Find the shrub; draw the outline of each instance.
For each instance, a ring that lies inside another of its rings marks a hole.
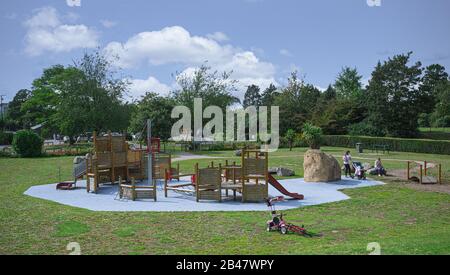
[[[11,145],[13,140],[13,135],[14,137],[13,133],[1,132],[0,133],[0,145]]]
[[[450,141],[440,140],[416,139],[391,138],[359,136],[323,136],[324,143],[323,144],[327,146],[340,147],[354,148],[357,143],[363,143],[363,148],[370,149],[375,145],[387,145],[391,151],[404,152],[439,154],[445,154],[450,155]]]
[[[380,129],[366,122],[361,122],[348,126],[348,131],[349,135],[354,136],[369,136],[380,137],[385,135],[385,133]]]
[[[309,145],[311,149],[320,149],[320,146],[322,141],[322,137],[323,133],[321,128],[315,126],[310,123],[305,123],[302,129],[302,139]]]
[[[42,152],[43,143],[43,139],[35,133],[31,131],[27,130],[23,130],[16,133],[13,139],[12,145],[14,150],[19,156],[24,157],[36,157],[41,156]]]

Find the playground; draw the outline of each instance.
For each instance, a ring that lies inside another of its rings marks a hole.
[[[162,183],[157,185],[158,197],[156,203],[152,199],[119,201],[115,199],[118,185],[100,187],[98,194],[87,193],[82,180],[78,181],[78,189],[70,191],[56,190],[56,183],[62,180],[71,180],[73,171],[73,157],[58,157],[27,159],[0,159],[0,164],[7,171],[15,171],[0,174],[0,194],[2,205],[0,219],[2,223],[0,253],[66,254],[66,244],[75,241],[80,243],[83,254],[286,254],[367,254],[367,243],[375,241],[380,243],[383,254],[440,254],[448,252],[450,241],[448,232],[449,216],[449,193],[419,190],[418,186],[448,188],[450,160],[446,155],[392,152],[388,155],[358,154],[352,150],[352,157],[362,162],[372,162],[380,156],[389,173],[397,170],[406,171],[406,160],[417,161],[428,159],[442,164],[443,185],[420,185],[414,182],[408,183],[400,177],[372,177],[375,182],[381,181],[388,184],[370,185],[370,179],[358,187],[329,184],[333,200],[310,206],[304,205],[320,192],[320,183],[302,183],[298,179],[303,177],[303,158],[306,148],[294,148],[293,152],[283,149],[269,155],[269,167],[276,167],[282,165],[295,171],[295,177],[275,177],[289,192],[299,192],[305,196],[304,200],[289,200],[277,205],[277,210],[282,210],[288,221],[322,234],[322,237],[307,239],[293,235],[284,235],[274,232],[266,232],[265,224],[270,216],[264,203],[244,203],[228,198],[224,202],[212,201],[202,201],[198,203],[193,195],[169,194],[167,200],[178,200],[180,206],[173,212],[160,211],[165,199]],[[195,152],[195,156],[174,158],[175,168],[179,163],[181,173],[192,173],[195,164],[205,168],[213,161],[217,164],[239,162],[233,151]],[[76,200],[79,195],[83,203],[87,199],[97,202],[96,207],[101,207],[103,200],[107,201],[108,211],[90,211],[86,205],[71,205],[70,200]],[[213,205],[232,208],[236,206],[254,209],[216,211],[183,211],[185,207],[202,209]],[[324,147],[322,151],[338,157],[348,148]],[[110,205],[127,205],[128,211],[114,211]],[[137,205],[155,209],[148,211],[132,211]],[[279,195],[269,187],[269,194]],[[307,189],[308,184],[314,186],[315,190]],[[60,201],[55,202],[56,193]]]

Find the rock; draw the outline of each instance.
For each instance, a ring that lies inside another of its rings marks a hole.
[[[242,150],[238,150],[236,151],[235,152],[235,156],[242,156]]]
[[[328,182],[341,180],[341,171],[339,163],[334,157],[325,153],[320,150],[308,150],[304,156],[304,177],[306,182]]]
[[[268,171],[269,174],[277,174],[278,170],[278,168],[274,167],[276,168],[273,167],[271,168],[269,168]]]
[[[277,175],[279,176],[286,177],[295,176],[295,172],[292,170],[285,168],[281,168],[281,167],[277,169]]]

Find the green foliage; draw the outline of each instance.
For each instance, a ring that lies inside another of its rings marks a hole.
[[[436,106],[439,101],[439,93],[442,86],[447,80],[449,76],[445,71],[445,67],[438,64],[433,64],[425,68],[425,72],[421,82],[420,89],[420,93],[417,104],[420,104],[422,112],[429,114],[433,112]]]
[[[243,107],[246,108],[250,106],[261,106],[262,100],[259,87],[255,85],[249,85],[245,94],[243,103]]]
[[[288,130],[285,135],[285,137],[289,145],[289,149],[292,151],[294,140],[295,142],[296,132],[292,129],[288,129]]]
[[[302,129],[302,139],[309,145],[311,149],[320,149],[320,146],[322,142],[322,135],[323,137],[322,129],[313,125],[310,123],[305,123]]]
[[[436,88],[437,92],[437,102],[436,107],[434,112],[431,116],[431,120],[433,121],[432,125],[436,127],[450,127],[450,81],[439,83],[441,84]]]
[[[11,145],[13,140],[13,133],[6,132],[0,131],[0,145]]]
[[[36,157],[41,156],[42,153],[43,139],[33,132],[28,130],[24,130],[17,132],[14,136],[12,144],[14,150],[19,156],[24,157]]]
[[[323,137],[325,146],[337,146],[341,147],[354,148],[357,143],[363,143],[363,148],[371,148],[375,145],[387,145],[391,151],[402,152],[424,153],[429,154],[445,154],[450,155],[450,141],[438,140],[411,139],[378,137],[356,136],[331,136],[327,135]]]
[[[8,129],[13,130],[13,131],[28,127],[27,122],[25,119],[25,113],[22,109],[23,104],[28,100],[32,92],[26,89],[21,89],[23,90],[18,91],[11,102],[10,102],[8,106],[8,110],[6,116],[9,121]]]
[[[420,92],[418,88],[422,71],[420,61],[411,66],[407,66],[412,52],[404,55],[397,55],[382,64],[378,63],[367,88],[367,94],[366,105],[369,112],[368,122],[388,135],[395,137],[415,137],[418,133],[418,115],[421,111],[421,107],[418,103]]]
[[[297,76],[297,72],[293,72],[288,81],[288,85],[275,97],[274,105],[279,106],[280,112],[280,132],[282,136],[290,129],[300,133],[302,125],[307,121],[310,120],[314,109],[321,94],[319,90],[312,85],[305,83],[303,79],[301,79]]]
[[[356,136],[371,136],[380,137],[385,135],[386,134],[382,132],[382,130],[377,128],[370,124],[364,121],[359,123],[353,124],[348,127],[348,131],[349,135]]]
[[[159,137],[165,140],[171,137],[172,120],[171,115],[172,110],[175,106],[174,100],[170,98],[160,96],[155,93],[147,93],[137,104],[135,109],[131,117],[131,119],[129,131],[133,133],[141,133],[148,119],[152,119],[152,135],[155,137]],[[144,131],[143,136],[145,139],[146,135],[146,131]]]
[[[351,100],[355,100],[361,97],[362,93],[362,84],[361,82],[362,76],[359,75],[356,68],[353,69],[348,67],[344,67],[338,76],[334,85],[337,97],[340,99]]]
[[[261,105],[264,106],[272,106],[274,102],[275,97],[278,95],[277,88],[275,85],[271,84],[270,85],[267,89],[266,88],[263,92],[261,98]]]

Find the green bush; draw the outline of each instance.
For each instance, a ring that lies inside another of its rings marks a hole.
[[[322,137],[323,133],[321,128],[315,126],[310,123],[305,123],[302,129],[302,139],[309,145],[311,149],[320,149],[320,146],[322,142]]]
[[[13,133],[0,132],[0,145],[11,145],[13,140],[13,135],[14,137]]]
[[[385,133],[380,129],[366,122],[361,122],[348,126],[348,131],[349,135],[354,136],[360,136],[362,135],[376,137],[381,137],[385,135]]]
[[[332,136],[328,135],[323,137],[325,147],[326,146],[341,147],[354,148],[357,143],[362,143],[364,149],[371,149],[375,145],[387,145],[391,151],[404,152],[439,154],[443,154],[450,155],[450,141],[439,140],[417,139],[388,138],[382,137],[353,136]]]
[[[24,157],[36,157],[41,156],[42,152],[43,143],[43,139],[35,133],[31,131],[27,130],[18,131],[14,136],[12,144],[14,150],[19,156]]]

